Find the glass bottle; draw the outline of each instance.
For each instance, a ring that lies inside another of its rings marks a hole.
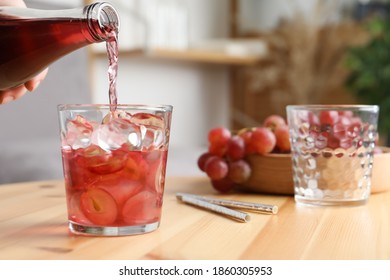
[[[27,8],[13,7],[0,7],[0,90],[14,87],[24,83],[42,71],[53,62],[70,53],[85,46],[98,42],[107,41],[119,31],[119,18],[117,12],[110,4],[103,2],[97,2],[81,8],[58,10],[43,10]]]

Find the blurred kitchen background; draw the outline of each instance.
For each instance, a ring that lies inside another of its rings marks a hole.
[[[118,103],[135,103],[170,104],[174,107],[167,175],[201,175],[196,163],[198,156],[207,149],[207,132],[215,126],[224,126],[233,129],[259,125],[266,116],[274,113],[285,115],[285,105],[290,104],[319,103],[372,103],[386,106],[386,83],[390,78],[390,69],[386,62],[388,49],[379,44],[373,46],[380,54],[371,51],[369,47],[373,41],[386,35],[386,24],[370,19],[374,17],[386,20],[389,9],[388,1],[350,0],[339,1],[275,0],[108,0],[118,10],[121,20],[119,39]],[[108,103],[108,92],[107,57],[104,43],[76,51],[51,65],[48,76],[35,92],[27,94],[19,100],[0,106],[0,146],[0,183],[62,178],[58,122],[56,108],[60,103]],[[27,6],[32,8],[59,9],[79,7],[92,2],[79,0],[51,0],[42,1],[25,0]],[[381,78],[377,77],[365,67],[365,61],[370,64],[371,70],[375,72],[381,67]],[[383,95],[370,94],[374,91]]]

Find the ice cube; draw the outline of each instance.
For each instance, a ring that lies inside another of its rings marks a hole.
[[[147,113],[136,113],[131,118],[131,122],[140,126],[141,133],[142,137],[142,150],[148,150],[157,149],[164,145],[165,141],[165,127],[164,120],[159,116]]]
[[[149,127],[145,126],[141,126],[142,144],[142,150],[149,151],[151,150],[160,148],[164,143],[164,135],[162,130],[151,126]]]
[[[93,124],[87,121],[83,116],[77,115],[75,119],[68,121],[67,125],[67,129],[64,138],[65,142],[74,149],[83,148],[88,147],[91,143],[91,139],[94,128]]]
[[[124,118],[114,118],[103,125],[102,123],[94,133],[93,138],[93,142],[100,147],[105,150],[115,150],[126,144],[130,150],[136,150],[140,148],[141,142],[141,133],[140,128],[136,125],[132,124],[128,119]]]
[[[161,128],[159,129],[164,129],[164,120],[160,117],[156,115],[148,113],[135,113],[131,118],[131,122],[136,124],[139,125],[143,125],[148,127],[151,126]]]
[[[103,118],[102,123],[104,124],[108,123],[113,120],[118,118],[127,119],[131,120],[131,114],[125,111],[121,110],[114,110],[116,111],[110,112]]]

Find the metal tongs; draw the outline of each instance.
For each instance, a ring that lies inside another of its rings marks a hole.
[[[232,208],[244,210],[248,210],[266,214],[277,214],[279,208],[275,205],[272,205],[259,203],[255,203],[239,201],[206,197],[187,193],[176,192],[176,198],[181,201],[188,204],[204,209],[220,214],[224,215],[230,218],[237,220],[241,222],[246,222],[250,221],[250,216],[248,213],[231,209]]]

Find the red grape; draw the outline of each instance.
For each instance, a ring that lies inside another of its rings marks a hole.
[[[221,193],[227,193],[233,190],[235,184],[229,178],[225,177],[225,178],[218,180],[211,180],[211,185],[212,183],[213,188]]]
[[[333,129],[333,134],[336,138],[340,139],[345,137],[347,133],[347,128],[349,127],[341,123],[337,123],[333,126],[332,131]]]
[[[227,147],[226,147],[228,142],[231,137],[231,132],[227,128],[221,127],[218,127],[211,129],[208,134],[209,148],[209,152],[214,155],[219,156],[221,157],[225,155]]]
[[[338,123],[343,125],[346,126],[351,125],[352,123],[352,119],[349,117],[345,115],[340,115],[339,118]]]
[[[228,170],[228,165],[226,161],[222,158],[215,156],[213,156],[206,160],[204,168],[209,178],[213,180],[219,180],[227,176]]]
[[[290,152],[291,148],[289,136],[289,128],[287,125],[283,125],[276,128],[274,132],[276,139],[276,147],[282,152]]]
[[[216,143],[223,144],[221,143],[226,144],[228,140],[229,140],[231,136],[231,132],[227,128],[221,127],[218,127],[211,129],[208,134],[208,140],[210,144]]]
[[[299,118],[301,123],[309,123],[310,126],[316,126],[320,124],[320,121],[317,115],[312,112],[304,111],[303,111],[299,113]]]
[[[239,132],[239,136],[244,140],[245,151],[245,155],[253,154],[255,151],[254,147],[251,142],[252,134],[253,134],[251,130],[246,130],[240,133]]]
[[[333,136],[329,136],[327,140],[327,146],[332,149],[335,149],[340,147],[340,139],[337,138]]]
[[[237,135],[233,135],[229,140],[227,144],[226,155],[229,159],[235,161],[243,158],[245,154],[245,144],[244,139]]]
[[[308,112],[308,121],[311,126],[316,126],[320,124],[320,121],[317,115],[312,112]]]
[[[263,126],[268,128],[274,131],[279,127],[287,124],[286,123],[285,119],[282,116],[273,114],[275,115],[270,115],[264,119]]]
[[[251,139],[251,145],[253,145],[255,152],[261,155],[264,155],[271,152],[275,147],[276,143],[276,138],[273,132],[267,128],[263,127],[259,127],[255,129],[254,128]]]
[[[208,152],[204,152],[206,153],[201,154],[198,159],[197,163],[200,170],[204,172],[205,172],[205,164],[208,158],[212,156],[214,156]]]
[[[210,154],[217,156],[222,157],[226,154],[227,146],[227,142],[217,142],[215,143],[210,143],[208,150]]]
[[[249,164],[244,160],[237,160],[239,161],[230,162],[229,167],[228,178],[235,183],[243,183],[248,180],[251,174],[251,168]]]
[[[339,120],[339,116],[338,111],[334,111],[330,110],[328,111],[324,111],[320,112],[320,116],[319,116],[321,124],[324,125],[334,125]]]

